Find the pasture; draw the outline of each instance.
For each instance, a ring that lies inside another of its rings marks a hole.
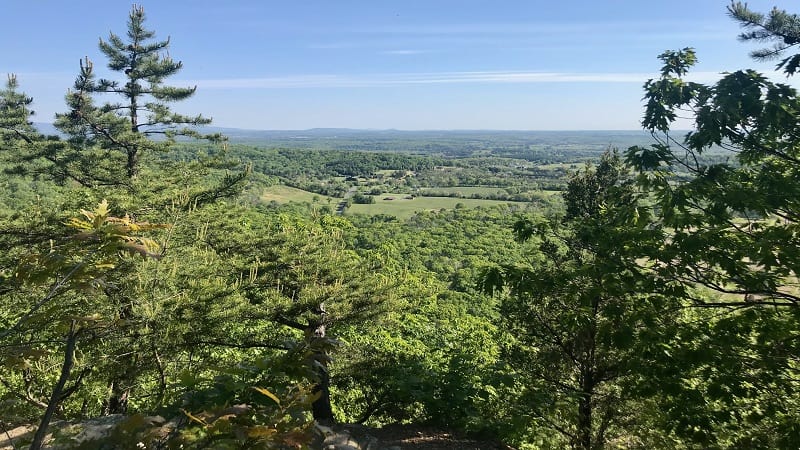
[[[400,219],[406,219],[419,212],[444,209],[454,209],[458,203],[466,208],[487,207],[505,204],[516,204],[524,205],[525,203],[505,201],[454,198],[450,197],[416,197],[408,200],[407,194],[399,194],[387,193],[377,196],[372,196],[376,199],[374,204],[353,204],[345,211],[345,215],[360,214],[372,215],[383,214],[396,216]],[[394,198],[388,201],[387,198]]]
[[[323,195],[283,185],[275,185],[264,188],[260,195],[260,200],[266,203],[273,201],[280,203],[297,202],[301,203],[305,202],[314,204],[315,198],[318,203],[325,204],[330,200],[331,205],[335,206],[341,200]]]

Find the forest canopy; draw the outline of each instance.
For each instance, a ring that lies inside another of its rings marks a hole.
[[[327,434],[401,423],[481,438],[485,446],[537,449],[675,448],[679,449],[800,448],[800,285],[800,178],[800,99],[795,89],[753,70],[732,71],[709,85],[687,80],[700,55],[691,47],[661,53],[661,74],[645,83],[643,125],[649,142],[601,151],[572,141],[569,151],[521,144],[515,135],[499,134],[494,144],[459,148],[454,143],[408,141],[400,152],[351,136],[353,149],[229,145],[223,135],[202,132],[209,118],[172,112],[173,105],[194,95],[196,87],[175,87],[167,83],[184,65],[169,55],[170,42],[148,29],[143,7],[131,7],[125,32],[100,39],[99,52],[115,79],[97,79],[92,59],[84,58],[55,123],[59,135],[45,136],[32,124],[34,100],[24,93],[24,80],[11,74],[0,94],[0,170],[4,171],[0,216],[0,427],[17,448],[39,449],[53,443],[68,448],[321,448]],[[744,29],[739,39],[774,45],[751,53],[757,62],[772,59],[786,76],[793,76],[800,64],[800,19],[777,8],[764,15],[734,1],[726,11]],[[692,118],[689,132],[677,131],[679,118]],[[96,436],[80,432],[99,424],[106,430]]]

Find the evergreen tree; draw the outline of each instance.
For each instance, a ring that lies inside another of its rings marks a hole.
[[[56,126],[69,136],[73,154],[66,160],[75,161],[91,159],[94,165],[102,160],[102,166],[91,171],[95,178],[76,175],[86,184],[128,184],[139,174],[143,157],[154,152],[167,150],[178,136],[213,139],[220,139],[220,135],[201,135],[193,126],[208,124],[211,120],[200,115],[186,116],[172,112],[169,103],[187,99],[195,93],[196,87],[172,87],[164,84],[165,79],[178,73],[183,65],[168,55],[169,39],[161,41],[155,40],[155,33],[144,28],[145,16],[143,7],[134,5],[130,13],[126,39],[111,32],[107,41],[100,40],[99,48],[108,59],[108,68],[123,75],[123,80],[96,79],[93,63],[87,58],[81,61],[79,74],[72,89],[67,95],[67,103],[71,112],[57,115]],[[107,95],[122,97],[120,102],[95,105],[94,98]],[[92,169],[81,164],[81,170]],[[160,140],[152,140],[156,136],[162,136]]]
[[[30,120],[34,113],[30,108],[33,99],[20,91],[16,75],[9,73],[5,89],[0,89],[0,144],[2,148],[0,152],[0,160],[3,164],[2,170],[7,174],[14,174],[27,173],[36,175],[42,172],[44,168],[32,162],[32,159],[36,159],[45,144],[43,137],[34,127]],[[37,155],[31,159],[30,155]]]
[[[800,17],[777,8],[773,8],[767,15],[753,11],[744,3],[735,0],[728,8],[729,15],[748,31],[739,34],[740,41],[774,42],[772,46],[752,51],[750,55],[758,61],[765,61],[777,59],[788,50],[800,44]],[[777,65],[777,69],[782,69],[789,75],[793,75],[800,65],[800,53],[781,59]]]
[[[312,405],[313,416],[318,421],[331,423],[334,419],[330,396],[330,375],[328,365],[330,355],[338,346],[335,338],[339,327],[360,323],[364,326],[389,309],[396,300],[399,281],[388,276],[387,271],[376,262],[371,264],[343,243],[343,230],[350,226],[349,222],[329,216],[322,216],[317,223],[283,215],[280,222],[273,225],[273,231],[262,238],[251,238],[248,244],[256,250],[254,258],[248,261],[253,283],[245,288],[245,297],[262,312],[261,322],[279,324],[273,338],[282,337],[284,341],[297,340],[295,347],[307,350],[308,375],[315,383],[315,391],[321,396]],[[254,330],[261,326],[249,327]]]
[[[18,84],[16,74],[9,74],[5,89],[0,90],[0,137],[5,148],[12,142],[20,139],[27,142],[32,141],[36,131],[33,127],[30,118],[35,113],[30,109],[33,99],[18,91]]]
[[[601,449],[618,436],[636,437],[641,421],[635,418],[636,404],[631,386],[652,357],[652,348],[659,340],[659,333],[672,326],[675,317],[663,310],[668,299],[650,271],[637,265],[628,242],[643,243],[660,240],[660,230],[647,228],[647,211],[642,207],[618,153],[607,152],[596,167],[588,166],[571,178],[564,194],[567,214],[561,219],[523,220],[514,226],[519,240],[531,240],[539,246],[527,265],[510,264],[487,270],[481,283],[488,292],[507,287],[508,295],[501,304],[501,325],[514,338],[507,346],[506,361],[521,390],[522,403],[513,406],[514,415],[531,417],[528,426],[539,427],[535,432],[556,431],[563,440],[554,439],[554,445],[583,450]]]

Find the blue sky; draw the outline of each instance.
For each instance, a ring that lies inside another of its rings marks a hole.
[[[422,129],[512,129],[525,130],[638,129],[642,112],[642,83],[659,72],[658,54],[667,49],[695,47],[701,63],[693,70],[695,79],[711,82],[719,72],[751,67],[769,73],[774,67],[749,60],[747,54],[755,46],[737,42],[738,26],[725,15],[726,0],[513,1],[433,0],[387,0],[221,1],[197,0],[189,1],[143,1],[149,26],[161,38],[171,37],[171,55],[185,66],[170,84],[199,86],[196,96],[175,106],[179,112],[208,114],[217,126],[262,129],[303,129],[319,127]],[[63,96],[75,78],[79,59],[87,55],[99,69],[106,65],[96,43],[111,31],[123,35],[131,2],[112,0],[83,0],[79,2],[6,0],[0,36],[4,48],[0,60],[0,73],[16,72],[24,91],[35,98],[36,121],[51,121],[54,113],[65,111]],[[751,8],[765,12],[774,6],[800,13],[794,2],[749,0]]]

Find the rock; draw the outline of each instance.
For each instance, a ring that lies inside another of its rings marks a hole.
[[[328,450],[381,450],[378,439],[368,434],[369,428],[359,425],[350,424],[352,425],[338,425],[330,427],[322,427],[318,424],[316,429],[321,429],[326,435],[322,448]]]
[[[27,445],[31,441],[36,430],[36,426],[30,425],[20,426],[9,430],[5,430],[0,436],[0,450],[12,450],[16,448],[23,448],[23,445]]]

